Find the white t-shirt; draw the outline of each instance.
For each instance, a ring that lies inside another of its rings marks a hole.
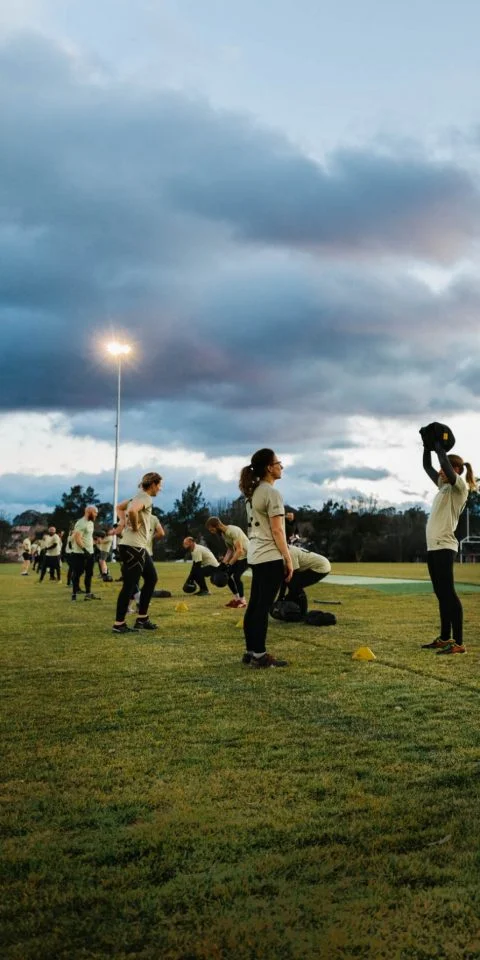
[[[93,554],[94,550],[93,540],[94,524],[93,520],[87,520],[84,516],[75,523],[73,533],[78,532],[82,533],[83,546],[79,547],[72,534],[72,553],[77,554],[82,554],[85,548],[89,554]]]
[[[202,567],[209,566],[216,567],[220,566],[213,553],[205,546],[197,543],[191,553],[193,563],[200,562]]]
[[[446,549],[458,551],[458,542],[454,534],[461,513],[465,505],[468,495],[468,486],[465,479],[458,474],[454,485],[439,478],[438,483],[439,490],[434,499],[426,528],[427,550],[432,551]]]
[[[223,537],[228,547],[233,551],[235,550],[235,543],[240,542],[242,546],[242,551],[237,559],[241,560],[246,558],[248,550],[249,542],[248,538],[244,532],[240,527],[233,525],[228,525],[223,533]]]
[[[113,540],[113,536],[106,536],[98,541],[97,545],[100,552],[108,554],[110,552]]]
[[[160,521],[157,516],[152,513],[149,518],[149,528],[150,526],[149,535],[149,540],[147,549],[149,554],[153,556],[153,541],[155,533],[157,529],[160,525]]]
[[[46,555],[48,557],[55,557],[60,556],[62,547],[62,542],[58,534],[55,533],[54,535],[49,535],[47,539],[46,546],[47,550]]]
[[[311,570],[315,572],[326,574],[330,573],[331,569],[331,565],[328,559],[323,556],[295,546],[289,545],[289,552],[291,556],[294,571],[298,569],[301,570]]]
[[[255,490],[251,501],[246,501],[249,543],[248,548],[248,564],[262,563],[282,559],[282,555],[275,543],[271,529],[270,521],[272,517],[279,516],[283,517],[283,529],[285,529],[284,522],[284,504],[280,493],[268,481],[262,481]]]
[[[32,552],[31,551],[31,542],[29,538],[25,538],[22,545],[22,551],[28,553]]]
[[[125,527],[122,534],[121,544],[131,546],[140,549],[148,549],[150,541],[150,519],[152,511],[152,497],[142,490],[133,496],[127,505],[125,516]],[[134,499],[138,500],[142,505],[138,513],[138,529],[133,532],[128,515],[128,511],[132,502]]]

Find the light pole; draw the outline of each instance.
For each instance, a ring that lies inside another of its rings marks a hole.
[[[118,461],[119,449],[120,427],[120,411],[121,389],[121,372],[122,358],[131,352],[131,347],[127,344],[114,341],[108,344],[107,349],[110,354],[117,359],[117,397],[116,414],[115,437],[114,485],[113,504],[113,524],[115,525],[117,521],[118,489]],[[116,537],[114,537],[114,547],[116,547]]]

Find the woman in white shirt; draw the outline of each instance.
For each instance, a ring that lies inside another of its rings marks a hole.
[[[435,470],[432,465],[430,450],[424,446],[423,467],[438,489],[426,527],[427,551],[427,562],[432,585],[439,604],[441,628],[439,636],[431,642],[421,646],[425,649],[436,649],[439,654],[460,654],[466,652],[463,642],[463,607],[454,587],[454,562],[458,548],[458,542],[455,536],[455,531],[470,490],[476,490],[476,483],[471,465],[456,455],[447,455],[440,443],[436,443],[435,448],[440,464],[440,471]],[[466,470],[465,478],[461,475]]]
[[[272,449],[264,448],[253,454],[250,464],[242,469],[239,486],[246,499],[249,542],[247,560],[252,569],[252,584],[249,602],[244,619],[244,631],[246,647],[243,662],[257,668],[288,666],[286,661],[277,659],[266,652],[266,640],[269,610],[284,579],[289,582],[294,571],[285,535],[285,514],[283,500],[279,492],[274,489],[275,482],[281,478],[283,466]]]

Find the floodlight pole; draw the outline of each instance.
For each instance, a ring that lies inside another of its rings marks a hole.
[[[115,439],[114,481],[113,502],[113,525],[116,525],[117,521],[118,491],[118,466],[119,450],[120,428],[120,411],[121,389],[121,353],[118,354],[117,379],[117,397],[116,414]],[[114,535],[113,547],[116,548],[117,539]]]

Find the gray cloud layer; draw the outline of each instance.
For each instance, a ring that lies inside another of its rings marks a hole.
[[[439,385],[450,409],[479,405],[479,365],[462,363],[477,320],[480,297],[477,284],[461,282],[439,296],[404,272],[414,260],[451,264],[474,249],[480,228],[479,189],[468,173],[453,164],[435,163],[422,156],[393,156],[371,150],[337,151],[323,167],[280,135],[258,127],[247,118],[214,111],[205,103],[174,93],[134,89],[95,72],[45,39],[21,34],[0,49],[2,133],[0,153],[0,407],[92,411],[112,404],[113,378],[101,360],[98,333],[118,325],[136,342],[136,362],[124,379],[125,435],[167,444],[178,440],[204,447],[246,448],[270,440],[301,443],[325,434],[329,417],[354,413],[407,416],[437,409]],[[99,436],[108,425],[98,421]]]

